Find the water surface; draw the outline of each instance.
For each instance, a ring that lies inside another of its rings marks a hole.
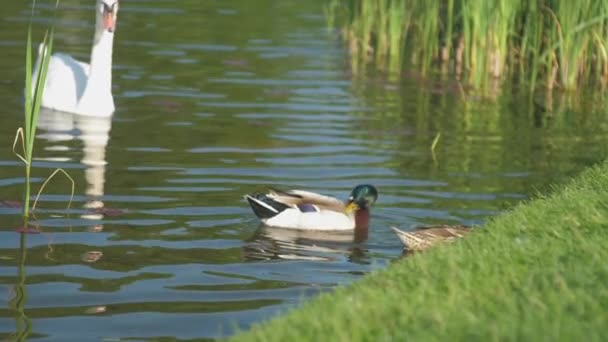
[[[65,168],[77,183],[72,208],[66,211],[71,185],[61,177],[51,183],[40,200],[36,218],[41,234],[18,234],[24,170],[11,148],[14,131],[22,123],[23,55],[28,11],[25,2],[5,3],[1,17],[0,99],[3,105],[0,152],[0,290],[5,293],[0,325],[3,336],[19,333],[39,341],[198,339],[225,336],[275,315],[316,294],[350,282],[400,256],[402,247],[389,228],[392,224],[407,229],[420,224],[444,223],[477,224],[601,159],[605,154],[608,127],[604,112],[583,105],[541,97],[529,101],[509,96],[496,101],[463,96],[451,83],[423,82],[410,76],[393,83],[380,73],[364,78],[352,73],[345,48],[326,29],[321,2],[249,1],[143,0],[122,2],[114,51],[114,91],[117,110],[112,119],[92,119],[48,111],[42,113],[33,169],[35,190],[56,167]],[[358,183],[375,183],[380,191],[367,240],[355,243],[350,236],[304,234],[260,227],[241,195],[271,186],[303,188],[342,198]],[[85,60],[89,54],[93,19],[91,1],[65,0],[58,18],[56,48]],[[51,16],[48,7],[37,12],[37,34]],[[442,134],[434,154],[429,148],[438,131]]]

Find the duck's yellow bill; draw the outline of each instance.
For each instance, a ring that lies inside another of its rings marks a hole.
[[[351,202],[346,206],[346,210],[345,208],[346,213],[350,213],[358,210],[359,208],[359,207],[355,202]]]

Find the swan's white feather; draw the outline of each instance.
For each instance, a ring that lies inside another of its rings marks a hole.
[[[91,56],[91,64],[81,62],[66,54],[60,53],[55,53],[50,58],[41,106],[54,110],[96,117],[110,117],[114,112],[115,108],[112,94],[111,83],[112,50],[113,46],[113,33],[105,32],[102,23],[101,12],[96,10],[97,16],[95,28],[95,33]],[[32,82],[35,83],[40,68],[41,57],[46,48],[41,44],[39,48],[38,58],[34,67]],[[98,0],[96,9],[100,8],[102,1]],[[36,85],[32,84],[32,93]],[[111,2],[105,1],[106,5]]]
[[[55,110],[83,115],[101,117],[108,117],[112,115],[115,110],[111,89],[101,89],[95,95],[95,99],[82,99],[86,88],[89,75],[90,65],[86,63],[79,61],[66,54],[60,53],[56,53],[51,56],[47,73],[47,77],[41,105],[44,107]],[[36,79],[39,68],[39,62],[37,62],[33,74],[33,81]]]
[[[88,79],[89,69],[89,64],[78,61],[66,54],[60,53],[55,53],[50,59],[48,68],[45,88],[42,100],[42,106],[50,109],[67,112],[73,112],[77,106],[80,97],[84,91]],[[33,80],[36,79],[39,69],[39,63],[37,61],[33,75]]]

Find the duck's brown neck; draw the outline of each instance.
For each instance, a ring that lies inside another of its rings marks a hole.
[[[360,242],[366,240],[368,235],[368,230],[370,219],[370,214],[368,209],[360,209],[355,212],[355,242]]]

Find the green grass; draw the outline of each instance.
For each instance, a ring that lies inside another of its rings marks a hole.
[[[363,73],[366,65],[373,63],[378,68],[392,72],[400,72],[402,68],[414,68],[424,75],[431,73],[433,65],[441,66],[441,73],[450,73],[481,91],[486,92],[498,81],[508,78],[517,79],[533,91],[538,85],[550,90],[557,87],[572,91],[588,84],[604,88],[608,82],[608,3],[600,0],[541,0],[537,1],[509,0],[486,1],[482,0],[438,1],[412,0],[330,0],[327,10],[330,25],[339,27],[350,48],[354,72]]]
[[[560,341],[608,341],[608,265],[608,163],[590,169],[548,197],[539,197],[491,220],[462,240],[399,260],[386,269],[369,275],[351,285],[339,288],[332,293],[321,295],[287,314],[234,337],[234,341],[296,341],[309,340],[354,341],[446,341],[450,340],[495,341]]]

